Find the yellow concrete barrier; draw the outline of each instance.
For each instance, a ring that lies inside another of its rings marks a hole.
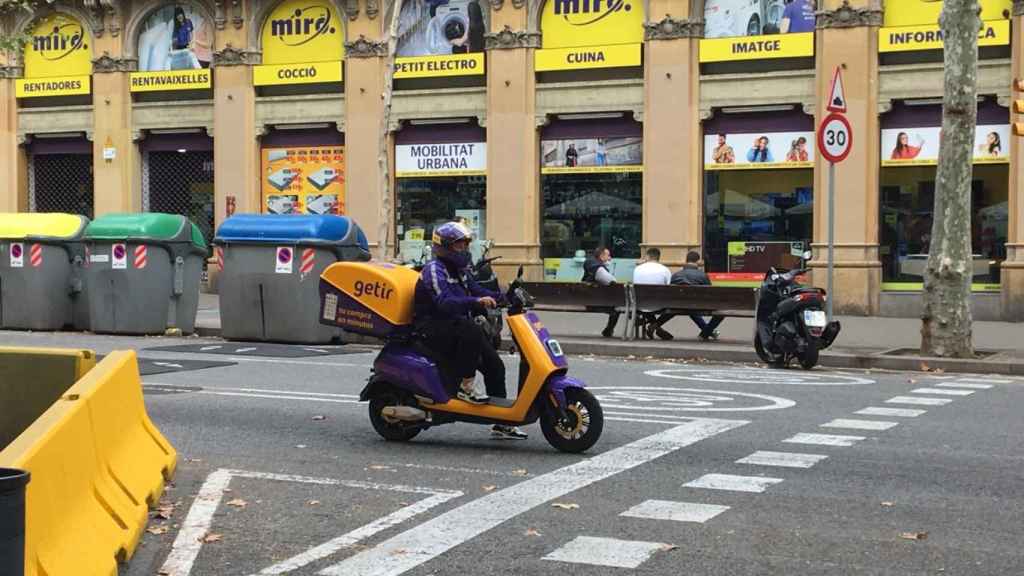
[[[157,503],[166,479],[173,473],[177,454],[150,421],[144,406],[135,352],[114,352],[76,381],[16,439],[0,451],[0,466],[26,469],[33,475],[26,494],[26,576],[117,576],[117,561],[132,556],[147,521],[147,506]]]

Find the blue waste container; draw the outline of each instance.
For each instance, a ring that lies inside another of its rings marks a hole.
[[[330,265],[339,261],[369,261],[370,255],[367,240],[357,223],[347,217],[331,215],[261,215],[243,214],[230,217],[219,227],[213,242],[220,272],[218,284],[222,336],[227,339],[297,343],[324,343],[341,338],[341,329],[319,324],[319,275]]]

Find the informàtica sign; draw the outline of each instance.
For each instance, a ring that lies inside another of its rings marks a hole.
[[[54,13],[38,21],[29,31],[30,41],[24,46],[24,78],[16,80],[16,98],[78,95],[89,94],[91,90],[92,55],[91,38],[86,28],[74,17],[61,13]]]
[[[488,3],[484,0],[406,0],[402,5],[399,19],[397,53],[395,65],[395,78],[413,78],[476,75],[484,75],[484,35],[487,31],[489,18]]]
[[[613,138],[598,138],[547,140],[541,141],[541,174],[597,173],[604,172],[643,172],[642,139],[638,137],[615,137]]]
[[[442,176],[474,176],[486,174],[486,144],[482,142],[468,142],[464,143],[422,144],[395,145],[396,177],[401,178]]]
[[[138,38],[138,72],[130,74],[130,91],[135,92],[207,89],[211,87],[211,76],[209,69],[212,58],[213,24],[196,5],[189,3],[171,3],[162,6],[149,14],[143,22]]]
[[[921,127],[919,128],[905,128],[883,129],[881,133],[881,165],[886,166],[925,165],[936,165],[938,159],[941,127]],[[992,163],[1005,163],[1009,162],[1010,127],[1007,123],[999,125],[976,125],[972,159],[975,164]]]
[[[943,2],[932,0],[901,0],[897,2],[885,2],[884,27],[879,29],[879,52],[892,52],[939,49],[943,48],[943,40],[938,21]],[[1009,19],[1012,8],[1012,0],[980,0],[982,25],[978,37],[978,46],[989,46],[1008,45],[1010,41],[1010,32]]]
[[[271,214],[345,214],[345,165],[344,146],[332,146],[316,146],[285,148],[263,148],[262,153],[262,180],[263,212]]]
[[[535,51],[535,69],[542,72],[547,71],[640,66],[642,62],[642,43],[644,39],[644,0],[548,0],[544,5],[541,17],[542,49]]]
[[[791,132],[729,133],[706,134],[704,138],[704,170],[729,170],[813,168],[815,156],[814,133],[810,131]]]
[[[816,0],[706,0],[704,13],[705,27],[705,38],[700,43],[700,62],[712,62],[771,59],[813,56]]]
[[[344,49],[344,29],[333,2],[329,0],[285,0],[276,7],[264,22],[261,35],[262,47],[262,65],[254,67],[254,85],[283,85],[337,82],[342,80]]]

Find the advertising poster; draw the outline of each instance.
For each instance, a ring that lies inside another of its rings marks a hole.
[[[798,268],[802,262],[802,257],[804,250],[804,242],[766,241],[732,241],[727,244],[728,256],[728,273],[733,274],[757,274],[759,279],[771,268],[791,269]],[[732,279],[745,279],[733,275]]]
[[[641,65],[641,47],[644,40],[644,1],[638,0],[549,0],[544,5],[541,17],[542,49],[535,51],[535,70],[540,71],[550,71],[618,67],[633,67]]]
[[[815,29],[817,0],[706,0],[704,12],[705,28],[705,39],[700,42],[700,62],[751,60],[813,56],[813,34]]]
[[[488,28],[488,3],[484,0],[407,0],[403,3],[399,19],[397,54],[395,66],[395,78],[476,75],[484,75],[484,35]]]
[[[814,133],[810,131],[792,132],[722,134],[709,134],[704,136],[704,170],[782,169],[787,168],[813,168],[816,151]]]
[[[879,29],[879,52],[893,52],[941,49],[944,45],[938,21],[943,3],[933,0],[902,0],[898,2],[885,2],[884,27]],[[1009,19],[1012,9],[1012,0],[978,0],[981,10],[982,27],[978,34],[979,46],[989,46],[1006,45],[1010,44],[1010,32]]]
[[[261,34],[262,40],[262,65],[254,67],[254,85],[281,85],[336,82],[342,81],[342,62],[344,55],[344,30],[333,3],[329,0],[286,0],[276,6],[264,23]]]
[[[196,6],[189,3],[171,3],[162,6],[150,14],[143,22],[138,40],[138,72],[131,74],[131,90],[135,92],[161,90],[188,90],[209,88],[211,76],[208,70],[212,59],[213,25]]]
[[[643,163],[642,150],[642,139],[638,137],[618,137],[616,138],[600,138],[557,140],[545,140],[541,142],[541,174],[549,174],[592,172],[641,172]]]
[[[881,134],[881,165],[886,166],[913,165],[937,165],[941,127],[914,128],[882,129]],[[1009,158],[1010,126],[1005,125],[978,125],[975,130],[974,149],[974,163],[1007,163]]]
[[[466,176],[486,174],[486,144],[482,142],[464,143],[397,145],[395,148],[396,178],[440,176]]]
[[[77,19],[63,13],[55,13],[41,19],[29,33],[30,40],[24,47],[24,77],[16,81],[16,97],[20,98],[90,94],[91,90],[92,57],[91,40],[87,30]]]
[[[344,195],[344,171],[345,167],[344,146],[334,146],[318,146],[287,148],[266,148],[262,150],[262,195],[264,199],[263,212],[270,214],[345,214]]]

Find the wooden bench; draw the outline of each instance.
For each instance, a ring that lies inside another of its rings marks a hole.
[[[615,311],[629,314],[630,306],[629,284],[616,284],[607,286],[578,282],[524,282],[523,287],[534,299],[533,309],[559,312],[608,313]],[[624,325],[622,338],[626,340],[629,336],[628,328]]]
[[[651,314],[669,314],[685,316],[692,315],[734,317],[754,317],[759,289],[743,287],[672,285],[631,285],[633,297],[631,320],[631,334],[633,338],[641,337],[646,319]]]

